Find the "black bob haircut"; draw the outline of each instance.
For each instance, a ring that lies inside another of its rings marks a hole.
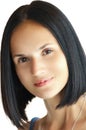
[[[53,5],[43,1],[33,1],[32,3],[28,5],[24,5],[18,8],[11,16],[8,21],[3,34],[1,49],[1,86],[2,98],[4,109],[6,113],[11,120],[17,127],[21,126],[23,121],[27,121],[27,117],[25,113],[25,110],[26,106],[31,99],[35,97],[35,96],[28,92],[21,83],[16,75],[14,63],[13,63],[10,51],[10,41],[12,33],[15,27],[16,27],[22,22],[25,20],[33,20],[39,23],[50,31],[57,40],[58,41],[61,48],[66,57],[69,71],[69,78],[67,83],[65,87],[65,92],[64,97],[60,103],[58,107],[62,107],[66,105],[70,105],[78,100],[79,97],[86,92],[86,57],[84,51],[81,46],[80,42],[71,24],[67,18],[58,8]]]

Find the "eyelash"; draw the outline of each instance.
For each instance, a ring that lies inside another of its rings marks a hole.
[[[31,60],[29,58],[25,57],[21,57],[18,59],[18,63],[22,63],[29,62]],[[49,48],[45,49],[42,51],[42,56],[50,55],[53,51],[52,49],[47,49]]]
[[[18,63],[22,63],[30,61],[29,60],[29,59],[25,57],[21,57],[18,59]]]
[[[43,56],[51,54],[53,51],[52,49],[46,48],[48,49],[44,49],[42,53]]]

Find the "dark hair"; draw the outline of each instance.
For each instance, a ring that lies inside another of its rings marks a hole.
[[[47,3],[49,2],[38,1],[34,1],[29,5],[25,5],[18,8],[12,15],[9,19],[5,28],[2,41],[1,52],[1,86],[3,105],[6,113],[16,126],[19,127],[21,126],[23,120],[27,122],[27,118],[25,112],[25,108],[29,100],[30,101],[35,96],[28,92],[19,80],[16,74],[15,69],[10,52],[10,41],[12,33],[15,27],[25,20],[26,20],[30,19],[35,21],[46,27],[53,35],[57,40],[58,41],[61,48],[66,57],[69,71],[69,79],[65,87],[65,92],[64,97],[59,105],[59,107],[63,107],[65,105],[69,105],[73,103],[78,100],[78,99],[86,90],[86,59],[85,54],[82,48],[78,38],[71,24],[64,14],[56,7],[54,5]]]

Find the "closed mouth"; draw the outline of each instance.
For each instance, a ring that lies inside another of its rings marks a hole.
[[[51,78],[39,80],[38,82],[34,83],[34,86],[39,87],[41,87],[48,84],[53,78],[52,76]]]

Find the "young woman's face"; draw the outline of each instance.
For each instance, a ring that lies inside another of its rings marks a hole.
[[[62,51],[58,43],[54,37],[48,29],[37,23],[30,20],[26,21],[25,21],[18,26],[13,32],[11,39],[11,52],[12,56],[15,66],[16,72],[21,82],[25,87],[28,91],[36,96],[40,97],[44,99],[51,98],[61,92],[65,86],[68,80],[68,74],[69,76],[67,62],[65,56]]]

